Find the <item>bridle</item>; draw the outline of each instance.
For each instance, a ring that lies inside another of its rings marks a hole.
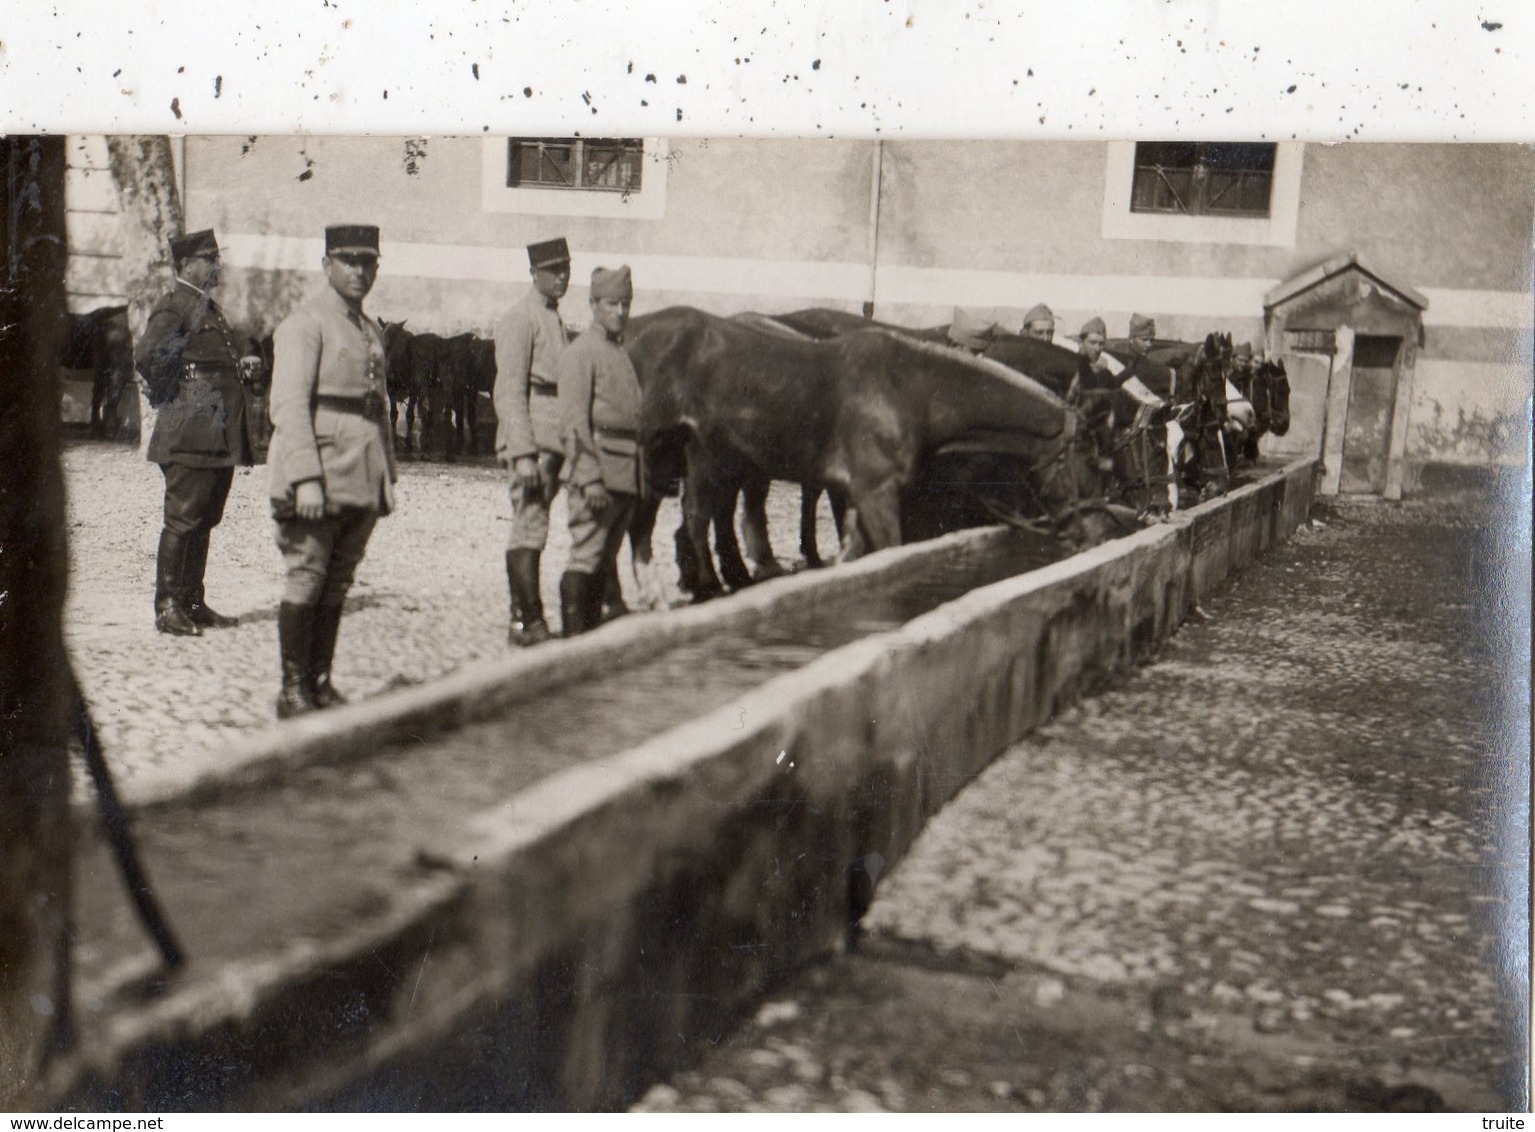
[[[1076,528],[1079,535],[1082,518],[1088,514],[1103,514],[1122,525],[1137,518],[1131,510],[1113,503],[1105,497],[1085,496],[1069,458],[1080,447],[1084,436],[1080,414],[1067,405],[1062,426],[1053,448],[1028,467],[1030,490],[1045,513],[1045,520],[1029,519],[987,497],[981,497],[982,506],[1003,523],[1055,538],[1070,528]],[[1051,490],[1063,476],[1067,481],[1065,490],[1057,493],[1064,500],[1054,508],[1046,502]]]

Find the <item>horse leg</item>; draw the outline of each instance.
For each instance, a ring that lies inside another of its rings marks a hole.
[[[765,478],[752,478],[742,487],[742,532],[746,546],[746,552],[756,566],[754,580],[760,580],[781,576],[786,572],[777,560],[770,542],[766,510],[766,503],[771,481]]]
[[[835,528],[840,539],[846,527],[846,517],[849,510],[849,501],[847,493],[844,489],[836,487],[826,487],[826,494],[830,505]]]
[[[92,435],[98,437],[103,434],[105,422],[103,408],[107,392],[106,375],[99,369],[93,374],[89,428]]]
[[[872,491],[850,498],[843,540],[843,549],[838,561],[850,561],[863,554],[899,545],[901,540],[899,488],[892,478]]]
[[[800,537],[800,551],[808,568],[820,568],[823,564],[818,552],[817,537],[817,526],[818,506],[821,490],[806,484],[801,491]]]
[[[668,605],[653,558],[653,535],[660,504],[659,498],[647,492],[642,492],[636,502],[627,531],[637,591],[637,601],[644,609],[666,609]]]
[[[684,528],[693,557],[694,585],[684,587],[690,589],[696,601],[703,601],[722,593],[724,587],[715,571],[708,543],[709,527],[720,508],[719,497],[724,494],[700,467],[705,462],[696,445],[690,449],[683,502]],[[682,546],[679,541],[679,570],[683,567]]]
[[[717,494],[712,516],[715,550],[724,582],[732,591],[748,587],[753,580],[742,556],[735,528],[735,506],[738,490],[726,489]]]

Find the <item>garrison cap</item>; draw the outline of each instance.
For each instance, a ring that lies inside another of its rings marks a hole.
[[[1022,325],[1026,327],[1035,322],[1055,322],[1055,315],[1047,305],[1040,303],[1031,308],[1024,316]]]
[[[1084,339],[1091,334],[1098,334],[1107,337],[1107,327],[1102,317],[1094,317],[1083,324],[1077,338]]]
[[[527,245],[530,267],[535,269],[555,266],[562,263],[568,264],[571,258],[566,239],[561,237],[555,239]]]
[[[1233,349],[1232,354],[1234,358],[1252,358],[1254,353],[1251,343],[1243,342],[1237,344]]]
[[[1155,336],[1155,324],[1154,320],[1146,316],[1138,314],[1132,314],[1129,323],[1128,337],[1133,338],[1145,336]]]
[[[967,349],[982,350],[986,348],[996,329],[996,323],[982,318],[961,308],[955,308],[947,334],[950,341]]]
[[[593,271],[590,288],[590,296],[592,300],[603,299],[624,300],[633,298],[633,290],[630,268],[625,265],[615,269],[597,268]]]
[[[169,239],[169,247],[173,261],[178,265],[186,259],[201,255],[216,256],[220,253],[213,229],[205,229]]]
[[[336,225],[325,228],[325,253],[329,255],[335,253],[365,254],[370,253],[376,257],[379,252],[379,227],[371,225]]]

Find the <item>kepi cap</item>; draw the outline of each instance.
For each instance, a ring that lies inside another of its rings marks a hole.
[[[950,341],[967,349],[982,350],[989,344],[996,328],[996,324],[962,308],[955,308],[947,334]]]
[[[173,261],[178,264],[191,257],[203,255],[215,256],[220,254],[213,229],[206,229],[171,238],[168,242]]]
[[[362,254],[371,254],[376,257],[379,253],[379,227],[371,225],[348,225],[332,225],[325,229],[325,253],[329,255],[337,253]]]
[[[568,264],[571,258],[566,239],[561,237],[550,240],[527,245],[530,267],[535,269],[555,266],[562,263]]]
[[[1094,317],[1084,323],[1077,337],[1084,340],[1089,334],[1097,334],[1107,337],[1107,327],[1102,317]]]
[[[1132,314],[1129,323],[1128,337],[1133,338],[1149,335],[1155,337],[1155,323],[1153,319],[1140,314]]]
[[[593,300],[602,299],[618,300],[633,299],[633,290],[630,268],[626,264],[616,269],[596,268],[591,276],[590,296]]]
[[[1026,327],[1032,323],[1047,321],[1053,323],[1056,317],[1047,305],[1040,303],[1031,308],[1024,316],[1022,325]]]

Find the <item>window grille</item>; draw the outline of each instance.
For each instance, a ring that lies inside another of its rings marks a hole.
[[[1269,217],[1276,147],[1273,143],[1146,142],[1136,143],[1131,203],[1131,212],[1163,213],[1202,216]]]
[[[644,139],[530,138],[510,138],[508,142],[506,186],[510,188],[534,188],[625,193],[639,193],[642,187]]]
[[[1328,329],[1287,329],[1285,333],[1286,353],[1307,353],[1334,354],[1336,350],[1335,331]]]

